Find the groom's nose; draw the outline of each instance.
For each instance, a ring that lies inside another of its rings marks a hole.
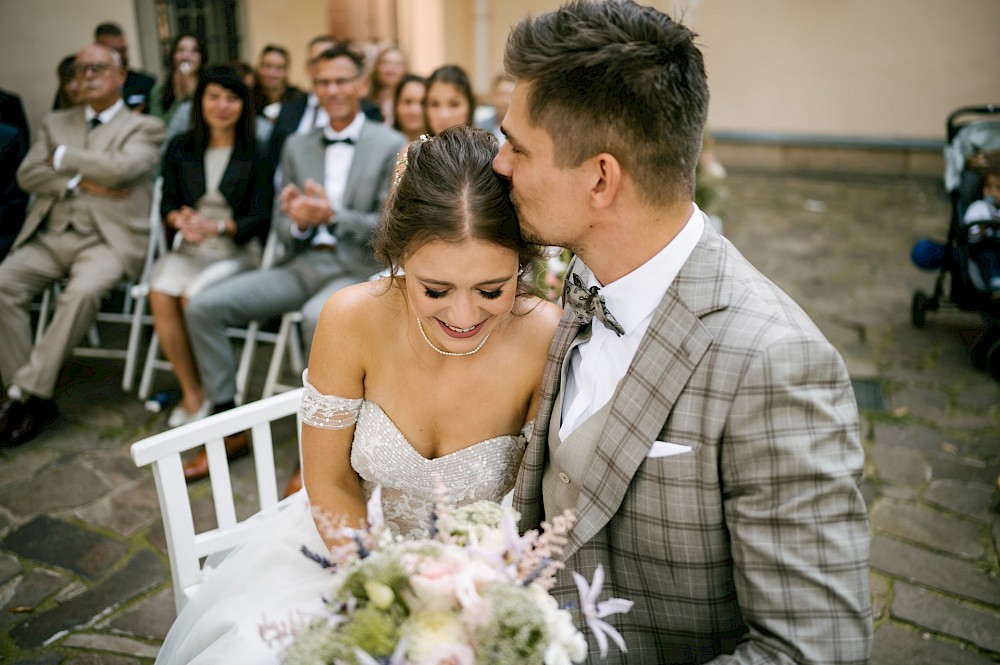
[[[500,149],[493,161],[492,165],[495,172],[505,178],[511,178],[512,171],[511,166],[512,163],[510,157],[512,153],[511,148],[506,142]]]

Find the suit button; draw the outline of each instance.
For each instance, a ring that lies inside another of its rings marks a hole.
[[[561,472],[557,475],[559,475],[559,479],[565,484],[569,484],[570,483],[570,479],[566,473],[562,472]]]

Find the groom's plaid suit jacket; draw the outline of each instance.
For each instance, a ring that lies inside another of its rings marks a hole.
[[[626,639],[629,652],[621,656],[612,644],[608,663],[775,663],[866,663],[870,652],[871,622],[868,583],[868,528],[865,505],[858,489],[863,464],[854,394],[841,358],[800,308],[752,266],[707,223],[702,238],[663,299],[616,394],[591,467],[583,482],[567,561],[554,592],[562,603],[577,599],[570,569],[590,579],[599,563],[607,575],[602,599],[614,596],[636,601],[631,613],[608,619]],[[522,512],[521,530],[536,527],[544,517],[541,488],[553,404],[560,388],[560,365],[579,327],[567,312],[555,336],[544,376],[540,409],[517,482],[514,507]],[[647,459],[647,453],[656,439],[694,447],[690,453]],[[592,661],[599,662],[594,639],[590,639]]]

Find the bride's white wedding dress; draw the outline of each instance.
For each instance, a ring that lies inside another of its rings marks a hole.
[[[178,617],[159,652],[157,665],[208,664],[272,665],[281,661],[280,631],[324,613],[321,597],[329,583],[329,574],[301,553],[303,545],[313,552],[325,554],[326,549],[314,525],[304,490],[280,502],[279,509],[258,516],[254,536],[219,563]],[[377,404],[361,400],[352,447],[351,463],[361,478],[366,499],[381,484],[384,519],[391,529],[406,536],[423,536],[437,478],[444,483],[455,506],[483,499],[499,502],[512,487],[525,445],[525,435],[494,437],[437,459],[426,459],[417,452]],[[321,395],[307,384],[308,400],[339,400]]]

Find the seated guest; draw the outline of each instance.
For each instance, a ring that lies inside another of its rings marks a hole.
[[[80,102],[79,81],[76,77],[74,69],[75,54],[65,57],[59,64],[57,68],[57,76],[59,82],[57,92],[52,105],[52,110],[57,110],[69,108],[74,106]]]
[[[370,76],[370,83],[366,101],[370,104],[371,112],[365,110],[369,118],[381,121],[390,126],[394,126],[394,95],[397,87],[407,72],[407,64],[405,56],[399,47],[392,45],[384,48],[377,54]]]
[[[303,313],[303,337],[310,342],[325,300],[339,288],[364,281],[380,269],[369,242],[388,191],[397,156],[406,139],[392,129],[367,119],[361,110],[363,59],[342,43],[319,53],[313,66],[313,85],[329,120],[327,126],[289,137],[284,147],[281,164],[281,215],[274,221],[288,250],[282,263],[271,268],[241,274],[205,289],[190,301],[186,314],[190,338],[207,395],[216,413],[233,407],[236,393],[236,364],[227,334],[227,328],[301,309]],[[207,458],[203,452],[184,466],[188,480],[207,476]],[[249,440],[245,433],[226,438],[226,450],[231,455],[244,453]]]
[[[119,25],[113,22],[105,22],[100,24],[95,28],[94,41],[115,51],[119,54],[123,65],[127,70],[127,74],[123,89],[123,100],[128,107],[138,112],[149,113],[149,106],[152,90],[155,84],[155,78],[145,73],[128,68],[128,48],[124,33]]]
[[[475,105],[475,100],[470,81],[465,71],[456,65],[445,65],[435,70],[427,80],[427,91],[424,104],[426,123],[431,134],[435,135],[449,127],[463,124],[472,127]]]
[[[483,117],[477,120],[477,126],[487,130],[494,134],[502,145],[506,140],[501,130],[501,124],[509,106],[514,86],[514,81],[508,74],[502,73],[494,78],[490,93],[490,107],[485,107]]]
[[[157,83],[152,92],[150,105],[151,113],[162,119],[168,127],[181,102],[191,98],[198,83],[200,70],[206,63],[206,49],[203,41],[194,35],[182,34],[175,38],[172,44],[169,70],[165,78]]]
[[[403,134],[412,142],[428,132],[423,107],[426,94],[426,80],[422,77],[407,73],[396,88],[394,100],[394,117],[393,128]]]
[[[156,262],[150,282],[150,305],[159,342],[182,388],[182,399],[167,421],[172,428],[207,415],[207,405],[182,314],[190,298],[207,286],[218,283],[239,272],[258,266],[261,246],[266,240],[272,196],[271,174],[254,139],[253,112],[249,90],[235,69],[226,65],[205,68],[193,99],[192,130],[170,141],[163,164],[162,218],[169,235],[174,236],[174,249]]]
[[[0,123],[10,125],[21,131],[26,142],[30,142],[30,135],[29,128],[23,104],[20,96],[14,93],[0,89]]]
[[[153,179],[164,129],[161,120],[128,111],[120,95],[126,74],[117,53],[95,43],[80,51],[73,66],[80,81],[81,105],[47,115],[17,173],[18,184],[35,198],[11,252],[0,265],[0,374],[7,392],[0,401],[0,443],[13,446],[28,441],[58,416],[53,394],[63,362],[88,331],[98,311],[103,295],[125,277],[137,278],[146,254]],[[38,343],[33,346],[29,309],[36,295],[56,280],[66,279],[50,323]]]
[[[283,104],[293,98],[299,97],[305,94],[302,90],[290,84],[288,78],[288,71],[290,63],[290,57],[286,48],[273,44],[268,44],[262,49],[256,70],[257,85],[253,91],[254,102],[257,114],[266,118],[269,122],[273,123],[279,114]]]
[[[27,151],[27,143],[23,131],[14,126],[0,123],[0,262],[6,256],[24,222],[28,197],[17,185],[15,174]]]

